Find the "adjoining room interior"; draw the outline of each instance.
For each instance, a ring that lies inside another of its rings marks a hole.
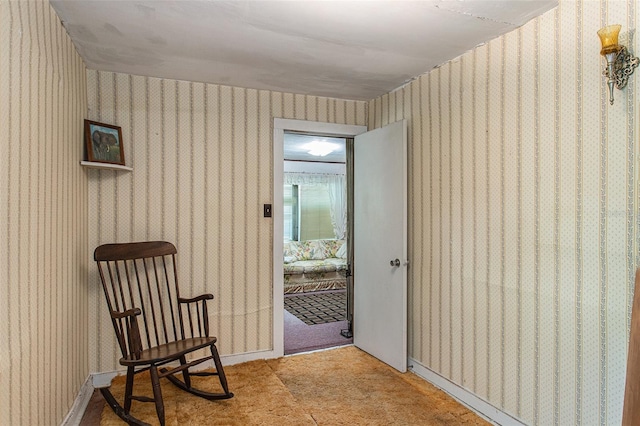
[[[347,321],[348,224],[347,195],[348,191],[346,138],[284,132],[284,187],[283,191],[284,241],[284,354],[289,354],[349,344],[353,342],[352,337],[344,337],[341,332],[349,328]]]
[[[278,207],[274,145],[277,119],[362,127],[371,132],[404,119],[408,134],[408,312],[407,359],[412,371],[498,424],[622,424],[626,390],[629,341],[632,326],[635,270],[640,264],[640,165],[640,74],[629,67],[625,86],[615,78],[623,57],[635,58],[640,51],[640,6],[631,0],[296,2],[206,1],[7,1],[0,1],[0,123],[3,152],[0,165],[0,333],[1,424],[77,424],[95,387],[105,386],[123,369],[92,253],[103,243],[160,240],[174,242],[180,253],[180,278],[190,294],[214,293],[208,315],[224,365],[282,357],[284,349],[281,332],[283,291],[274,291],[284,250],[273,241],[279,224],[265,214],[265,206]],[[85,118],[120,130],[124,167],[98,168],[86,164]],[[609,26],[607,40],[599,41],[598,31]]]

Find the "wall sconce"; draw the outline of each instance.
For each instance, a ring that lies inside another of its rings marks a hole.
[[[600,38],[602,46],[601,55],[604,56],[607,62],[607,66],[602,73],[607,79],[610,95],[610,104],[613,105],[614,101],[613,88],[615,83],[615,87],[620,90],[626,86],[629,77],[633,73],[639,62],[639,58],[631,55],[628,51],[626,47],[618,44],[618,35],[622,25],[609,25],[599,30],[597,33]]]

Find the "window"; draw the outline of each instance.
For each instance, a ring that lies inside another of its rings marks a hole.
[[[284,217],[284,242],[299,240],[299,186],[297,185],[285,184],[283,193],[284,203],[283,213]]]
[[[283,210],[284,220],[284,241],[301,241],[317,239],[335,238],[331,217],[331,209],[329,193],[326,185],[313,184],[307,185],[301,185],[285,184],[283,190],[284,206]]]
[[[300,240],[327,239],[335,238],[333,227],[331,220],[331,205],[327,185],[300,185]]]

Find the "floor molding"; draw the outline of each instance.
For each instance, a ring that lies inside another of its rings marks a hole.
[[[233,355],[229,355],[221,356],[221,361],[223,366],[236,364],[250,361],[266,359],[270,359],[277,358],[275,350],[268,350],[264,351],[251,352]]]
[[[79,425],[81,421],[93,393],[94,388],[92,384],[92,378],[90,374],[82,385],[72,406],[61,424],[63,426],[74,426]]]
[[[468,390],[454,383],[430,369],[414,359],[410,358],[408,360],[411,370],[416,374],[442,390],[467,407],[477,413],[488,421],[498,425],[511,426],[526,426],[522,422],[497,408]]]

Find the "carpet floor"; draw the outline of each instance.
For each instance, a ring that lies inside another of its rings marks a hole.
[[[353,343],[353,338],[346,338],[341,335],[341,330],[347,329],[348,325],[347,321],[332,322],[323,324],[309,325],[306,324],[286,310],[284,310],[284,354],[289,355],[304,352],[308,352],[332,347],[348,345]]]
[[[270,360],[253,361],[225,367],[231,391],[236,395],[230,400],[208,401],[179,390],[166,381],[162,380],[167,425],[388,425],[487,425],[488,423],[444,393],[412,373],[400,373],[353,346]],[[132,414],[150,424],[158,424],[153,404],[133,401]],[[142,373],[135,380],[134,394],[151,395],[148,377]],[[106,405],[100,422],[102,426],[124,424]],[[112,381],[112,392],[120,401],[124,391],[124,376],[119,376]],[[203,389],[218,391],[216,378],[195,378]]]
[[[284,302],[285,309],[292,314],[308,325],[322,324],[346,320],[346,290],[337,291],[317,292],[301,294],[295,294],[285,295]]]

